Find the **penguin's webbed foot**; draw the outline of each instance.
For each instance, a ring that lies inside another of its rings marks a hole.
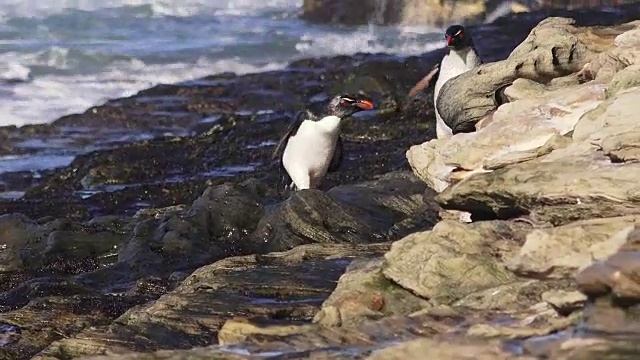
[[[285,183],[280,189],[278,192],[281,196],[285,197],[289,197],[292,193],[298,191],[298,189],[293,182],[289,184],[287,184]]]

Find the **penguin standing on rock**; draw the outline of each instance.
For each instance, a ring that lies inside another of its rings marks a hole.
[[[432,77],[439,71],[439,75],[434,88],[434,106],[436,118],[436,132],[437,138],[444,138],[452,136],[452,129],[447,126],[441,117],[436,106],[440,91],[443,85],[449,80],[457,76],[478,66],[482,63],[474,47],[471,35],[467,33],[464,27],[460,25],[452,25],[445,30],[445,36],[448,52],[443,58],[438,68],[437,66],[415,86],[409,93],[411,97],[428,85]]]
[[[340,136],[342,120],[362,110],[370,110],[374,108],[372,101],[358,95],[343,94],[336,96],[329,102],[326,112],[323,116],[317,116],[307,110],[300,112],[296,118],[289,126],[274,150],[272,159],[279,157],[281,174],[286,186],[292,186],[297,190],[317,188],[326,173],[337,170],[342,161],[343,155],[342,141]]]
[[[444,83],[452,78],[472,69],[481,64],[481,61],[474,47],[470,34],[466,33],[464,27],[460,25],[452,25],[445,31],[445,36],[449,53],[443,57],[440,66],[440,73],[434,89],[434,104],[436,119],[436,130],[437,138],[444,138],[452,136],[452,129],[445,124],[438,111],[436,105],[440,90]]]

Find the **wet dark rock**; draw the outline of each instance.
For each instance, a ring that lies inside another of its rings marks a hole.
[[[48,236],[46,242],[46,246],[43,253],[44,257],[55,258],[57,257],[64,258],[69,261],[78,260],[105,254],[116,251],[125,238],[121,235],[108,232],[100,232],[94,233],[67,231],[53,231]]]
[[[278,205],[266,205],[263,200],[269,188],[253,178],[237,185],[229,183],[209,188],[185,212],[170,212],[158,217],[142,219],[135,227],[133,235],[119,251],[118,262],[134,269],[144,269],[145,274],[151,271],[175,271],[187,268],[194,268],[228,256],[288,250],[299,245],[311,243],[344,243],[361,244],[390,241],[415,228],[430,228],[437,220],[437,214],[426,206],[422,198],[426,188],[411,172],[390,173],[376,180],[359,184],[334,187],[326,193],[318,190],[299,191]],[[414,222],[414,226],[395,231],[394,226],[410,218],[423,220]]]
[[[148,298],[134,299],[117,296],[103,295],[76,295],[74,296],[65,296],[39,297],[32,300],[25,306],[17,310],[6,312],[1,315],[3,322],[21,329],[21,336],[18,341],[10,344],[0,349],[0,354],[4,357],[10,359],[28,359],[53,342],[62,339],[78,332],[90,325],[98,326],[110,323],[112,319],[122,314],[125,310],[142,302],[148,301]]]
[[[127,234],[131,232],[137,222],[137,218],[124,217],[113,215],[109,215],[103,216],[96,217],[87,222],[87,225],[99,230],[108,230],[120,234]],[[157,211],[162,211],[162,209],[158,209]]]
[[[290,198],[276,206],[262,219],[250,239],[250,251],[256,253],[287,250],[299,245],[315,242],[328,244],[337,243],[350,243],[357,244],[383,242],[399,238],[398,234],[392,232],[393,227],[407,218],[421,218],[426,220],[421,226],[429,229],[437,220],[437,213],[426,207],[422,196],[427,187],[410,172],[389,173],[377,180],[351,185],[345,185],[334,187],[326,193],[318,190],[308,190],[296,192]],[[404,233],[412,230],[403,228]]]
[[[166,217],[167,216],[176,215],[182,213],[188,209],[187,205],[180,204],[178,205],[161,208],[141,209],[134,214],[132,218],[141,220],[153,218],[157,219]]]
[[[29,263],[22,265],[25,269],[60,275],[41,276],[5,290],[0,296],[0,306],[13,312],[1,319],[20,319],[16,326],[33,326],[46,307],[35,306],[56,299],[56,317],[78,308],[74,301],[91,306],[85,299],[100,303],[112,299],[114,309],[83,320],[89,327],[108,323],[130,306],[152,300],[170,291],[188,294],[167,298],[187,306],[175,314],[176,323],[164,325],[142,313],[131,313],[132,319],[114,322],[122,325],[109,330],[109,336],[127,338],[133,334],[133,324],[143,320],[151,333],[150,342],[130,344],[135,350],[203,345],[208,343],[228,316],[248,313],[276,320],[310,320],[353,255],[379,254],[388,248],[387,242],[414,228],[429,228],[437,219],[437,213],[429,209],[424,201],[425,185],[410,172],[397,172],[364,183],[334,187],[325,194],[318,190],[300,191],[278,205],[271,204],[269,187],[255,179],[209,187],[187,208],[173,207],[144,212],[131,221],[115,216],[104,216],[83,224],[67,220],[53,220],[40,224],[20,215],[5,216],[5,221],[16,239],[16,246],[25,244],[31,233],[42,235],[31,241]],[[77,333],[85,327],[63,322],[55,333],[33,340],[28,333],[8,349],[12,355],[31,347],[32,352],[42,348],[43,341],[58,340],[58,332]],[[193,317],[193,311],[215,314],[219,319],[211,323],[211,330],[194,332],[195,323],[181,323],[184,319]],[[259,223],[269,227],[282,236],[266,242],[255,234],[260,233]],[[59,350],[52,344],[54,354],[80,354],[88,351],[85,347]],[[304,243],[318,243],[279,255],[273,251],[287,250]],[[239,264],[241,269],[225,276],[225,272],[234,267],[228,264]],[[398,228],[397,223],[406,223],[406,219],[416,219],[408,225]],[[230,308],[210,307],[215,301]],[[241,258],[227,257],[248,254],[263,254]],[[203,277],[214,283],[201,284]],[[171,306],[156,302],[160,309]],[[167,317],[163,310],[158,310],[158,316]],[[189,276],[193,269],[204,265],[201,269]]]
[[[21,252],[28,247],[29,242],[35,242],[41,239],[44,234],[37,232],[37,224],[21,214],[9,214],[0,216],[0,232],[2,239],[2,243],[0,246],[0,272],[6,272],[18,270],[24,267],[24,261],[29,259],[23,259]]]
[[[99,262],[108,263],[108,254],[114,255],[124,239],[124,233],[103,228],[73,224],[63,220],[56,220],[40,224],[20,214],[11,214],[0,217],[0,232],[3,242],[0,252],[0,272],[23,270],[49,271],[47,269],[69,273],[89,271],[98,266]]]
[[[194,268],[227,256],[242,254],[246,253],[243,238],[255,228],[263,213],[261,202],[265,186],[252,180],[237,185],[226,184],[206,189],[201,197],[197,198],[187,212],[169,215],[164,218],[142,220],[135,228],[133,236],[119,252],[118,261],[135,268],[147,268],[147,272],[156,265],[166,269],[178,270],[185,266]]]
[[[229,258],[198,269],[185,279],[179,287],[157,300],[142,307],[131,309],[109,325],[84,330],[77,335],[57,342],[45,349],[41,355],[54,357],[102,354],[106,349],[147,351],[162,348],[185,348],[216,343],[217,333],[227,319],[237,316],[253,316],[276,321],[285,319],[294,320],[310,320],[323,300],[333,289],[334,284],[353,256],[380,254],[389,246],[375,245],[307,245],[287,252]]]
[[[32,299],[36,299],[45,296],[69,297],[74,295],[85,294],[89,294],[89,289],[83,287],[76,281],[59,276],[52,276],[48,277],[41,277],[28,281],[9,291],[3,293],[0,297],[0,302],[5,309],[13,309],[21,307],[25,305]]]
[[[21,336],[21,328],[8,324],[4,323],[0,323],[0,347],[13,343],[19,340]]]
[[[625,242],[616,253],[601,261],[595,263],[581,271],[576,277],[580,291],[584,293],[588,299],[585,311],[586,321],[584,327],[589,332],[602,333],[611,335],[620,334],[640,336],[640,323],[637,319],[640,315],[640,277],[638,276],[640,263],[640,228],[636,224],[633,230],[629,231]]]

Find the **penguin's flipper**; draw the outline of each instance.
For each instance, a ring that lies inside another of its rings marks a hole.
[[[336,147],[332,158],[328,168],[327,172],[334,172],[338,170],[341,165],[343,161],[344,154],[342,137],[340,135],[337,140]]]
[[[423,90],[423,89],[428,87],[432,79],[435,75],[440,69],[439,68],[440,64],[436,64],[428,74],[422,79],[409,91],[408,96],[411,97],[415,96],[418,93]]]

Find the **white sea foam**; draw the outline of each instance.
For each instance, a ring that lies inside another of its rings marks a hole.
[[[232,59],[220,60],[212,62],[201,58],[193,64],[178,63],[163,65],[148,65],[137,59],[128,61],[115,63],[100,73],[88,75],[49,75],[37,78],[30,82],[15,84],[9,87],[0,102],[0,125],[13,125],[20,126],[28,124],[46,123],[67,114],[81,112],[92,106],[102,103],[109,99],[130,96],[141,90],[162,83],[172,83],[205,76],[210,74],[231,71],[239,74],[271,70],[281,68],[285,64],[271,63],[261,66],[257,66],[236,61]]]
[[[352,54],[365,52],[372,53],[379,53],[383,52],[401,55],[407,55],[418,54],[434,50],[445,45],[444,41],[434,41],[426,43],[419,38],[425,33],[409,31],[399,27],[400,32],[392,39],[382,42],[380,36],[375,29],[376,28],[372,26],[348,34],[340,33],[328,33],[320,35],[316,33],[306,33],[301,37],[300,42],[296,45],[296,49],[302,56],[322,56],[342,54]],[[423,28],[427,32],[434,32],[434,30],[429,28]]]
[[[332,28],[307,24],[295,17],[302,0],[74,0],[41,1],[37,0],[0,0],[0,126],[33,124],[50,122],[66,114],[82,112],[109,99],[132,95],[141,90],[162,83],[173,83],[222,72],[246,73],[278,69],[295,58],[367,52],[384,52],[400,54],[416,54],[426,52],[442,45],[438,37],[428,36],[439,30],[422,27],[386,27]]]
[[[247,14],[259,9],[270,8],[299,7],[303,1],[299,0],[207,0],[57,0],[53,1],[33,0],[0,0],[0,18],[5,17],[31,16],[42,17],[57,14],[68,9],[73,9],[85,11],[90,11],[127,6],[140,6],[149,5],[155,15],[184,17],[221,11],[227,14]]]
[[[70,164],[75,157],[71,155],[52,155],[30,156],[10,155],[12,156],[0,156],[0,174],[5,172],[28,171],[52,169]]]

